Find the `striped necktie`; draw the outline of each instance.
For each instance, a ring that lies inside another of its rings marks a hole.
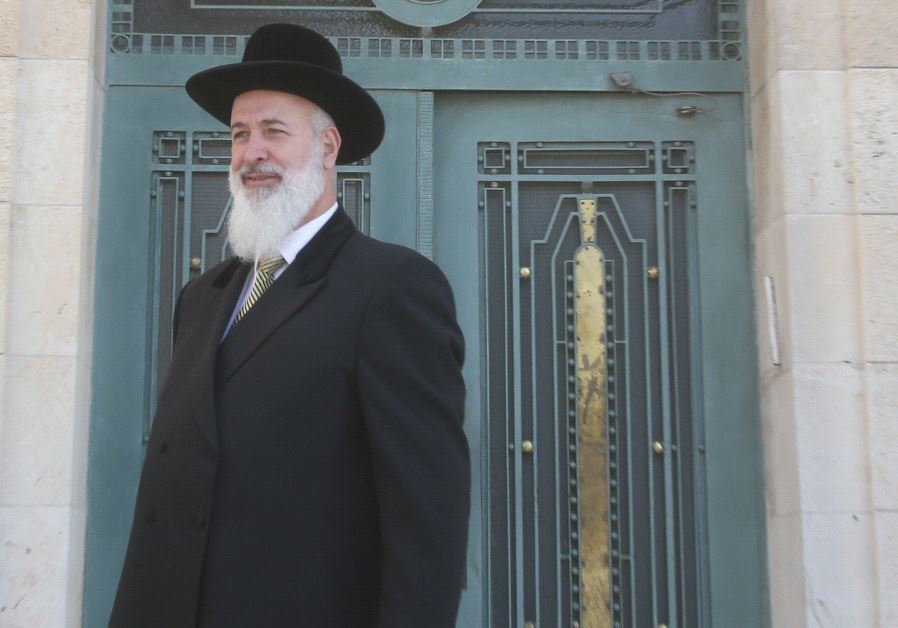
[[[251,291],[236,317],[234,323],[235,324],[241,320],[262,295],[274,283],[276,271],[286,264],[286,260],[281,256],[278,256],[258,261],[256,274]]]

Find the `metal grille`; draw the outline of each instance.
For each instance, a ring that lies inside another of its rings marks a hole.
[[[110,51],[115,54],[186,55],[241,55],[246,36],[263,24],[274,22],[298,22],[331,36],[343,56],[375,58],[392,57],[446,59],[460,53],[461,58],[503,60],[520,58],[589,61],[610,59],[664,61],[703,60],[736,60],[741,58],[741,6],[737,0],[694,0],[690,2],[664,2],[660,0],[635,0],[612,2],[605,0],[574,0],[558,2],[527,0],[484,0],[460,20],[424,30],[385,16],[377,2],[368,0],[337,0],[310,2],[279,0],[192,0],[112,0],[110,7]],[[427,3],[418,2],[418,14],[427,16]],[[451,52],[441,40],[459,42]]]
[[[615,627],[658,625],[688,627],[708,625],[701,601],[708,591],[701,579],[703,525],[700,435],[700,418],[693,407],[690,308],[697,273],[691,251],[695,241],[695,182],[687,173],[694,169],[697,149],[692,143],[673,140],[665,142],[593,143],[482,142],[477,148],[482,221],[482,298],[487,341],[490,491],[490,620],[494,626],[589,626],[597,593],[584,578],[585,565],[605,561],[608,577],[606,609]],[[585,546],[581,522],[597,505],[583,500],[584,463],[578,420],[577,347],[585,340],[574,333],[577,307],[574,260],[583,235],[578,216],[578,202],[592,198],[596,207],[596,242],[605,259],[595,273],[602,280],[605,309],[603,324],[607,367],[604,385],[608,512],[607,536],[601,548]],[[526,151],[542,148],[538,170],[525,157]]]

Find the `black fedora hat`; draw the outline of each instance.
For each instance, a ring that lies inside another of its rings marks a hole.
[[[314,31],[294,24],[270,24],[257,29],[248,41],[241,62],[207,69],[190,77],[186,84],[186,92],[199,106],[228,126],[234,99],[242,93],[253,90],[276,90],[298,95],[318,105],[332,117],[342,137],[342,143],[337,161],[338,165],[352,163],[372,153],[380,143],[384,134],[384,119],[379,106],[363,88],[343,75],[339,54],[327,38]]]

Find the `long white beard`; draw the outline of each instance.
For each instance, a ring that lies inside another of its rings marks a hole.
[[[227,226],[229,244],[233,253],[245,261],[268,258],[279,254],[279,247],[287,236],[298,227],[325,190],[326,180],[319,151],[313,151],[302,170],[285,170],[273,165],[247,167],[236,173],[232,171],[229,176],[229,186],[233,198]],[[273,188],[247,188],[243,183],[243,175],[254,172],[275,173],[281,177],[280,183]]]

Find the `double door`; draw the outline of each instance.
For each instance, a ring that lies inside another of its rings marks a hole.
[[[689,97],[651,98],[628,95],[376,91],[389,129],[384,144],[371,158],[339,170],[340,200],[363,232],[421,250],[443,268],[453,287],[468,348],[466,425],[474,473],[467,580],[458,622],[459,627],[656,626],[761,625],[764,561],[750,277],[741,97],[719,95],[713,115],[680,115]],[[85,625],[102,625],[107,617],[123,555],[141,460],[160,374],[165,370],[171,338],[171,312],[180,286],[227,255],[223,227],[229,205],[226,183],[230,149],[226,131],[189,102],[180,89],[112,87],[107,98],[98,270]]]

